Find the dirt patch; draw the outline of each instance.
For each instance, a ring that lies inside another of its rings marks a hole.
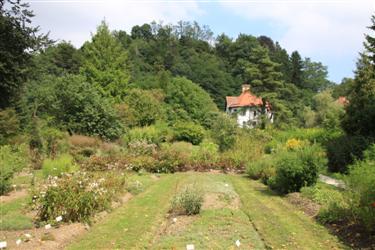
[[[345,221],[340,221],[335,223],[330,224],[326,224],[326,228],[327,226],[333,235],[334,234],[342,241],[353,249],[370,250],[375,250],[375,233],[372,234],[367,232],[361,225],[352,223]]]
[[[300,210],[304,212],[305,214],[309,216],[314,217],[318,214],[320,208],[319,204],[315,203],[314,202],[307,198],[302,197],[300,193],[291,193],[286,196],[287,201],[295,206]]]
[[[235,209],[239,209],[240,205],[240,200],[238,196],[224,193],[207,193],[204,198],[204,202],[202,208],[203,210],[212,209],[219,209],[226,208]]]
[[[80,235],[86,231],[85,226],[80,223],[72,223],[74,224],[61,225],[60,227],[56,228],[47,229],[43,228],[37,228],[29,230],[7,231],[0,231],[1,239],[6,241],[9,249],[44,249],[48,250],[53,249],[62,249],[70,243],[76,237]],[[15,242],[19,239],[22,239],[22,241],[18,246]],[[47,239],[46,234],[51,240],[44,241],[41,239]],[[26,234],[30,234],[31,238],[27,238]]]
[[[0,201],[1,203],[5,203],[10,202],[19,198],[21,198],[27,196],[28,192],[26,189],[22,189],[20,190],[12,191],[6,195],[0,196]]]
[[[153,174],[152,173],[151,178],[154,180],[159,180],[160,178],[160,176]]]

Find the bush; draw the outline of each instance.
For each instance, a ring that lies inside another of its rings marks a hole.
[[[138,156],[130,159],[128,165],[127,164],[127,169],[139,172],[142,169],[152,172],[158,172],[157,170],[155,171],[155,167],[157,164],[154,158],[150,156],[142,155],[144,156]],[[161,172],[169,172],[167,171],[158,171]]]
[[[350,205],[350,209],[355,215],[360,222],[370,231],[375,229],[375,161],[364,161],[360,162],[356,162],[350,169],[350,172],[347,179],[347,185],[349,189]]]
[[[171,129],[166,126],[168,125],[162,124],[155,124],[157,125],[153,125],[145,127],[137,127],[130,130],[124,135],[122,139],[123,143],[127,145],[128,144],[137,141],[146,141],[146,142],[158,145],[163,142],[169,141],[172,137],[172,133]]]
[[[204,137],[205,133],[205,131],[203,127],[199,125],[193,123],[187,122],[184,123],[180,122],[175,125],[173,129],[174,131],[174,139],[178,141],[186,141],[192,143],[193,145],[197,145],[201,143]]]
[[[219,145],[219,150],[224,151],[230,149],[235,143],[236,139],[236,135],[238,128],[236,121],[232,119],[232,118],[225,114],[220,114],[222,115],[217,116],[212,127],[212,137],[217,144]]]
[[[128,165],[129,161],[127,157],[123,156],[102,156],[92,155],[90,158],[85,160],[81,166],[84,169],[90,171],[103,171],[119,169],[124,169],[129,166]]]
[[[63,146],[58,143],[65,137],[64,133],[59,130],[54,128],[46,127],[41,132],[42,138],[44,139],[45,145],[44,145],[46,153],[48,157],[55,158],[59,150],[60,151],[65,151],[60,147],[59,149],[59,146]]]
[[[276,174],[276,166],[274,157],[268,156],[266,156],[261,159],[256,161],[252,161],[247,164],[246,172],[249,177],[256,180],[261,179],[264,184],[267,184],[269,179],[275,176]]]
[[[348,169],[348,165],[352,164],[356,159],[362,159],[363,155],[363,151],[366,149],[370,142],[364,137],[360,136],[342,136],[327,143],[327,147],[328,167],[331,172],[337,172],[346,173]]]
[[[276,162],[277,167],[276,172],[276,176],[269,180],[271,186],[281,193],[299,192],[302,187],[306,186],[310,186],[316,183],[318,176],[318,171],[325,166],[325,159],[319,146],[313,145],[296,151],[280,153]]]
[[[82,148],[97,148],[101,143],[99,139],[92,137],[81,135],[73,135],[69,137],[69,141],[72,146]]]
[[[193,186],[187,186],[172,199],[171,210],[172,213],[182,215],[192,215],[199,214],[203,203],[203,196],[202,191]]]
[[[69,173],[77,171],[79,167],[73,163],[73,159],[71,155],[64,154],[55,159],[45,159],[43,162],[42,166],[42,170],[44,177],[53,176],[60,176],[64,173]]]
[[[132,142],[128,144],[128,148],[129,154],[136,156],[143,155],[151,155],[155,154],[157,146],[157,145],[150,143],[149,142],[144,140],[139,140],[141,141],[132,141]]]
[[[11,183],[10,182],[14,174],[15,173],[20,171],[26,166],[28,162],[27,155],[27,145],[21,145],[13,149],[10,145],[0,146],[0,196],[10,191],[10,187]]]
[[[94,213],[107,209],[115,195],[125,189],[125,176],[114,173],[107,173],[103,178],[103,173],[99,176],[82,172],[77,172],[73,174],[64,174],[61,178],[53,177],[49,177],[46,186],[34,193],[33,200],[34,207],[38,212],[38,220],[53,222],[57,216],[62,216],[64,222],[87,222]]]
[[[10,137],[15,136],[17,133],[20,127],[20,123],[15,110],[9,108],[4,110],[0,110],[0,145],[6,143]]]
[[[194,164],[194,168],[197,169],[204,169],[213,167],[216,165],[219,158],[218,149],[220,148],[216,144],[207,140],[203,140],[203,142],[198,146],[193,147],[193,150],[191,156],[191,163]]]

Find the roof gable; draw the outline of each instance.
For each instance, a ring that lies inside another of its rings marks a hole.
[[[263,104],[263,102],[261,98],[254,95],[249,91],[251,90],[246,90],[239,96],[238,97],[234,96],[228,96],[226,97],[227,105],[228,108],[235,107],[257,106],[262,106]]]

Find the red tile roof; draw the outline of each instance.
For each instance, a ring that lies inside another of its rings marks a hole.
[[[344,96],[340,96],[337,101],[338,103],[342,105],[346,105],[349,104],[349,100],[345,97]]]
[[[263,102],[261,98],[254,95],[248,90],[246,90],[239,96],[238,97],[234,96],[228,96],[226,97],[227,107],[237,107],[256,106],[262,106],[263,104]]]

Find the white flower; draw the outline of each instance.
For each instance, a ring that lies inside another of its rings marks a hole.
[[[237,241],[235,243],[237,247],[240,247],[241,244],[239,240],[235,240]]]
[[[46,230],[51,229],[51,225],[50,224],[46,224],[48,225],[45,225],[45,229],[48,229]]]
[[[230,186],[226,183],[225,186],[226,187]]]
[[[25,235],[24,233],[25,237],[30,238],[32,237],[31,234],[26,233]]]
[[[17,239],[16,241],[16,245],[20,245],[22,242],[22,240],[21,239]]]
[[[56,176],[54,176],[54,179],[57,180],[59,178]]]
[[[173,222],[176,223],[177,222],[177,218],[173,218]]]
[[[194,250],[195,248],[193,244],[190,244],[186,245],[186,250]]]
[[[62,216],[58,216],[57,218],[56,216],[56,221],[58,222],[62,221]]]
[[[0,244],[0,249],[6,248],[7,246],[7,242],[5,241],[1,241]]]

